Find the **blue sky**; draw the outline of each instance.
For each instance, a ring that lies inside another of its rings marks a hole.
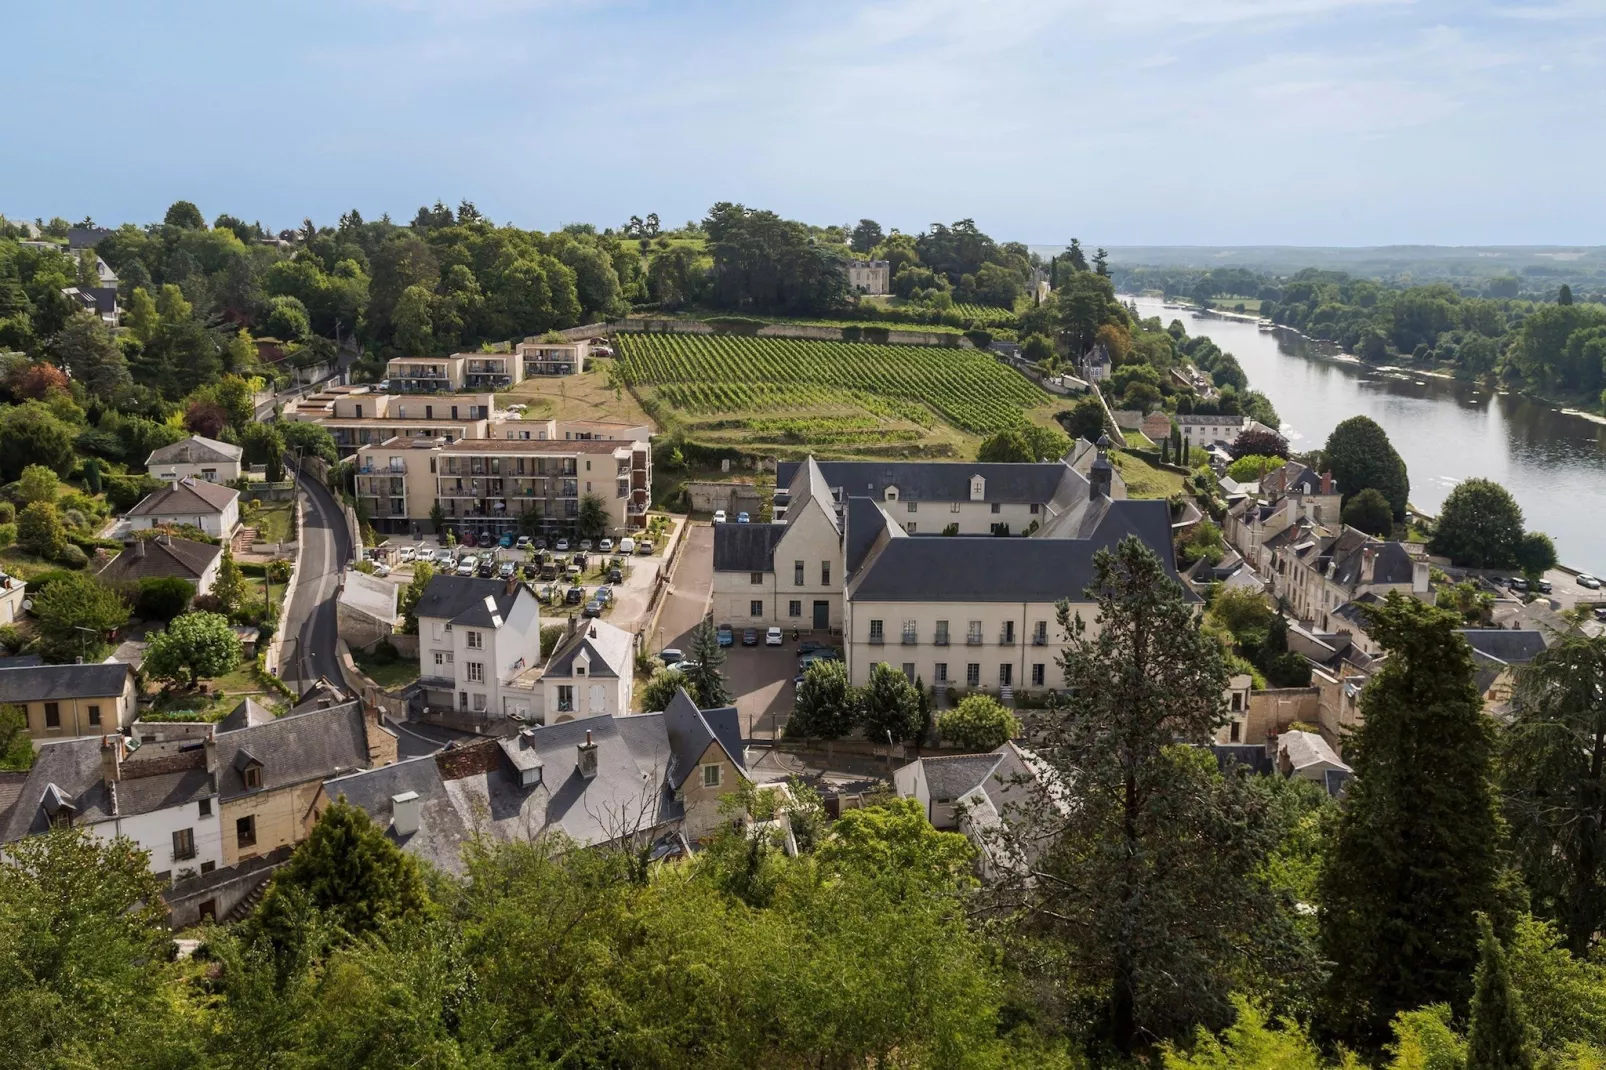
[[[574,220],[606,225],[655,210],[668,223],[699,217],[714,200],[736,200],[821,224],[869,216],[906,230],[969,216],[997,237],[1038,243],[1137,244],[1606,244],[1606,217],[1598,203],[1606,153],[1606,0],[682,0],[290,0],[219,3],[90,2],[8,11],[6,61],[0,65],[0,212],[15,218],[93,215],[100,223],[153,220],[177,197],[278,227],[333,220],[347,208],[408,219],[420,203],[468,198],[493,219],[546,230]]]

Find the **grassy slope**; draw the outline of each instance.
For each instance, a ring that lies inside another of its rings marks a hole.
[[[1180,474],[1156,468],[1145,461],[1130,454],[1118,450],[1111,453],[1111,459],[1126,484],[1129,498],[1167,498],[1183,490],[1185,480]]]

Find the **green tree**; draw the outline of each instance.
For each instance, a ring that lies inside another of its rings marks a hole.
[[[882,242],[885,236],[881,227],[876,221],[869,219],[861,219],[857,225],[852,229],[850,237],[850,247],[854,252],[862,255],[870,253],[874,248]]]
[[[1022,342],[1021,354],[1024,359],[1038,364],[1054,359],[1056,354],[1052,340],[1042,334],[1029,334]]]
[[[77,462],[75,451],[76,429],[58,418],[48,405],[36,401],[30,401],[0,411],[0,475],[14,480],[26,466],[33,464],[44,465],[64,477],[70,473]]]
[[[26,771],[31,768],[35,758],[35,752],[28,730],[27,709],[25,705],[8,703],[0,705],[0,771]]]
[[[1559,288],[1557,302],[1558,306],[1571,306],[1573,303],[1573,295],[1570,286],[1564,283]]]
[[[253,924],[279,946],[293,946],[297,941],[296,924],[302,907],[312,906],[342,934],[353,938],[384,929],[389,923],[422,917],[430,908],[430,900],[416,860],[399,849],[361,808],[350,804],[341,796],[322,812],[309,835],[284,866],[275,873]]]
[[[1353,496],[1343,505],[1342,516],[1343,523],[1380,538],[1390,537],[1394,527],[1392,510],[1388,501],[1377,489],[1368,487]]]
[[[1588,637],[1573,631],[1517,670],[1511,725],[1501,736],[1500,778],[1506,813],[1513,830],[1512,844],[1537,913],[1557,919],[1572,954],[1582,957],[1590,951],[1606,917],[1606,637]]]
[[[1376,489],[1387,499],[1395,519],[1403,519],[1409,493],[1409,482],[1405,464],[1393,448],[1382,428],[1368,417],[1357,416],[1341,421],[1330,435],[1322,451],[1324,463],[1331,472],[1346,501],[1368,487]]]
[[[1446,498],[1430,546],[1430,551],[1450,558],[1454,564],[1477,568],[1508,568],[1517,565],[1523,534],[1523,515],[1520,507],[1506,489],[1491,480],[1472,477],[1459,483]]]
[[[190,612],[174,618],[166,629],[151,640],[146,651],[143,669],[150,676],[194,688],[200,679],[220,676],[234,669],[240,662],[241,644],[226,615],[207,612]]]
[[[39,501],[26,506],[17,517],[17,543],[23,550],[49,560],[55,560],[61,556],[69,544],[65,526],[55,505],[51,502]]]
[[[997,432],[983,441],[978,449],[977,460],[983,463],[1028,463],[1035,460],[1031,447],[1023,434],[1017,428]]]
[[[1055,296],[1060,316],[1060,328],[1070,343],[1073,356],[1080,355],[1089,349],[1100,326],[1109,323],[1119,323],[1125,321],[1125,313],[1115,299],[1113,286],[1107,277],[1089,272],[1079,271],[1063,280]]]
[[[247,585],[242,572],[232,555],[232,547],[226,546],[223,550],[217,575],[209,593],[218,600],[226,613],[232,614],[243,604],[247,596]]]
[[[866,738],[877,744],[890,738],[893,743],[901,743],[917,739],[926,727],[921,710],[920,696],[913,684],[901,671],[884,662],[878,662],[871,667],[868,681],[861,693],[861,718]]]
[[[415,561],[413,565],[413,573],[411,581],[400,593],[398,607],[403,617],[403,634],[418,635],[417,607],[435,573],[434,566],[427,561]]]
[[[1368,631],[1389,654],[1360,696],[1361,725],[1351,735],[1344,754],[1356,774],[1322,872],[1322,946],[1332,964],[1324,1026],[1339,1038],[1373,1049],[1386,1039],[1388,1022],[1401,1011],[1440,1001],[1465,1009],[1478,946],[1474,914],[1502,910],[1500,845],[1504,835],[1492,788],[1494,732],[1475,683],[1471,650],[1456,631],[1460,624],[1454,615],[1391,592],[1384,604],[1368,611]]]
[[[1095,442],[1104,433],[1106,425],[1105,411],[1098,398],[1090,394],[1077,402],[1067,413],[1063,414],[1061,422],[1070,436]]]
[[[54,504],[56,500],[58,487],[58,478],[56,472],[50,468],[40,465],[28,465],[22,472],[18,480],[20,494],[24,503],[44,502]]]
[[[47,656],[52,660],[71,660],[75,656],[83,656],[85,661],[96,660],[103,654],[106,636],[127,624],[130,610],[117,593],[89,576],[81,573],[64,573],[54,576],[33,598],[33,613],[41,634],[48,642]]]
[[[1553,541],[1544,532],[1531,531],[1524,533],[1519,543],[1516,561],[1530,581],[1538,580],[1548,571],[1556,567],[1559,560]]]
[[[1466,1066],[1468,1070],[1531,1070],[1534,1064],[1527,1029],[1517,995],[1513,988],[1504,952],[1487,916],[1480,914],[1477,919],[1479,934],[1479,961],[1475,977],[1471,1007]]]
[[[581,535],[585,537],[597,538],[607,534],[611,522],[605,501],[597,494],[584,494],[579,502],[576,526]]]
[[[1169,1043],[1160,1048],[1164,1070],[1324,1070],[1326,1065],[1317,1046],[1298,1022],[1290,1019],[1272,1020],[1264,1008],[1240,996],[1234,998],[1234,1022],[1218,1036],[1201,1026],[1196,1030],[1190,1050],[1180,1051]]]
[[[937,728],[940,737],[949,744],[972,751],[991,751],[1021,733],[1021,724],[1014,714],[988,695],[973,694],[965,696],[954,709],[944,711],[937,719]]]
[[[110,329],[95,313],[84,311],[74,314],[49,342],[49,350],[58,363],[93,396],[104,401],[112,401],[132,384],[127,362]]]
[[[732,700],[725,682],[721,667],[725,660],[724,650],[719,646],[716,628],[709,614],[693,629],[688,659],[697,663],[684,670],[692,696],[700,707],[706,708],[727,706]]]
[[[1285,463],[1281,457],[1249,454],[1236,458],[1226,469],[1226,476],[1238,482],[1256,482],[1267,472],[1281,467]]]
[[[642,688],[639,700],[644,711],[655,712],[665,710],[680,689],[685,688],[695,701],[693,686],[685,675],[674,666],[661,668],[654,672]]]
[[[167,210],[164,217],[164,225],[189,230],[206,229],[205,219],[193,202],[181,200],[173,203]]]
[[[312,332],[307,308],[299,299],[289,296],[277,296],[270,299],[267,314],[261,326],[266,335],[284,342],[302,342],[308,339]]]
[[[1067,691],[1061,705],[1033,719],[1034,749],[1044,761],[1019,820],[1025,842],[1042,845],[1030,894],[1035,921],[1094,997],[1100,1030],[1119,1050],[1132,1051],[1139,1043],[1186,1036],[1200,1023],[1219,1028],[1228,1020],[1231,986],[1247,972],[1262,970],[1290,979],[1304,975],[1304,965],[1285,910],[1264,878],[1264,863],[1280,837],[1260,791],[1245,775],[1222,776],[1205,745],[1220,724],[1228,673],[1217,641],[1201,633],[1181,588],[1167,575],[1159,558],[1134,536],[1096,554],[1087,596],[1098,600],[1097,628],[1061,602],[1057,618],[1067,643],[1059,661]],[[1074,782],[1078,804],[1066,808],[1054,801]]]
[[[285,476],[283,463],[284,443],[277,423],[251,423],[245,429],[242,439],[244,458],[247,464],[263,464],[268,482],[281,482]]]
[[[331,432],[320,424],[302,421],[290,421],[277,424],[287,452],[298,452],[305,457],[319,457],[331,465],[338,463],[339,459],[337,448]]]
[[[170,620],[184,612],[195,593],[194,588],[187,580],[177,576],[145,577],[139,581],[139,591],[134,610],[137,615],[146,620]]]
[[[963,835],[934,829],[916,799],[895,799],[882,804],[844,812],[816,853],[821,865],[828,870],[837,868],[905,875],[904,879],[924,885],[935,892],[965,888],[972,884],[971,869],[975,851]]]
[[[859,692],[848,680],[845,664],[834,659],[813,661],[805,671],[802,683],[798,685],[794,710],[787,726],[787,735],[826,740],[834,740],[850,734],[859,723],[861,715]]]

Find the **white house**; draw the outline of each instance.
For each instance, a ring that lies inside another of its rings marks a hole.
[[[179,577],[193,585],[198,595],[209,592],[216,578],[222,556],[222,546],[164,535],[151,538],[133,538],[125,541],[123,550],[102,569],[98,575],[102,582],[136,582],[148,578]]]
[[[553,653],[540,677],[539,684],[545,723],[552,724],[581,717],[628,714],[632,709],[634,668],[633,637],[629,632],[601,620],[590,620],[572,632]]]
[[[205,743],[180,747],[150,746],[153,755],[130,749],[124,737],[117,733],[47,743],[39,747],[37,757],[10,809],[0,816],[0,843],[66,826],[86,828],[101,838],[127,837],[149,852],[151,870],[166,880],[210,872],[224,863],[217,785],[208,767]]]
[[[127,515],[128,525],[133,531],[158,527],[191,525],[208,535],[224,539],[232,537],[239,520],[238,492],[230,488],[190,477],[185,477],[149,495],[134,506]]]
[[[25,597],[25,581],[0,572],[0,624],[10,624],[23,614],[21,604]]]
[[[532,684],[518,680],[540,664],[540,606],[536,595],[522,582],[439,575],[432,578],[414,611],[419,623],[421,678],[428,704],[481,718],[487,723],[509,717],[534,721],[542,714]]]
[[[175,482],[188,478],[214,483],[227,483],[241,478],[242,447],[197,435],[153,450],[147,459],[146,465],[149,473],[156,478],[169,482]]]

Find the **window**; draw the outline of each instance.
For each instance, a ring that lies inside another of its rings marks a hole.
[[[60,728],[60,723],[59,704],[55,702],[46,702],[44,705],[44,712],[45,726],[48,728]]]
[[[569,685],[558,685],[557,692],[558,712],[574,712],[573,687]]]
[[[876,619],[870,621],[869,642],[873,644],[878,644],[884,642],[883,620]]]
[[[829,586],[831,579],[831,571],[830,562],[822,560],[820,569],[821,575],[821,586]]]
[[[1237,721],[1233,721],[1230,726],[1230,742],[1235,743],[1239,743],[1241,739],[1241,722]]]
[[[92,704],[88,706],[88,724],[97,726],[101,724],[101,707],[97,704]]]
[[[935,625],[934,643],[937,645],[948,645],[949,639],[949,629],[947,620],[938,620]]]
[[[484,712],[487,707],[487,699],[485,693],[473,693],[473,709],[477,712]]]
[[[443,652],[437,650],[434,654],[434,663],[438,666],[442,666],[445,660]]]
[[[253,762],[247,765],[242,774],[245,787],[249,789],[261,788],[261,764]]]
[[[209,861],[203,862],[200,867],[200,873],[203,875],[213,872],[216,867],[215,861]]]
[[[980,645],[982,642],[982,622],[979,620],[972,620],[968,622],[967,639],[967,644],[972,645]]]
[[[908,501],[906,504],[907,512],[911,514],[917,513],[918,509],[918,503],[914,501]]]
[[[1012,669],[1013,667],[1011,663],[1001,663],[999,673],[999,681],[1001,687],[1008,687],[1012,686]]]
[[[1032,503],[1029,508],[1030,515],[1036,515],[1039,513],[1040,505],[1036,503]]]
[[[990,507],[990,512],[993,514],[999,514],[1001,511],[1001,507],[1000,503],[992,503]]]
[[[468,682],[475,683],[484,683],[484,664],[477,662],[466,663],[467,677]]]
[[[911,522],[906,525],[906,532],[909,534],[917,534],[917,523]]]
[[[1234,692],[1231,701],[1231,712],[1241,712],[1243,708],[1242,703],[1242,694],[1239,692]]]
[[[466,646],[470,649],[483,649],[482,633],[474,630],[469,630],[466,634]]]
[[[198,816],[202,818],[210,817],[212,814],[212,799],[201,799],[198,804]]]
[[[966,670],[966,685],[973,688],[979,686],[980,672],[980,668],[979,663],[968,663]]]
[[[802,600],[789,600],[789,617],[798,618],[802,616]]]
[[[255,816],[253,815],[236,819],[236,832],[237,846],[241,848],[252,847],[256,842]]]
[[[764,616],[764,604],[762,600],[752,600],[750,603],[750,616],[755,618]]]
[[[1003,623],[1003,627],[1000,636],[1000,645],[1013,645],[1015,641],[1014,620],[1008,620]]]
[[[191,859],[195,856],[195,850],[193,829],[185,828],[172,832],[173,850],[173,857],[175,861]]]
[[[764,572],[750,572],[750,584],[755,585],[761,585],[764,581]]]
[[[947,671],[948,667],[946,662],[939,662],[934,664],[934,673],[933,678],[934,682],[943,683],[947,682],[948,678]]]
[[[908,681],[913,684],[916,674],[916,668],[915,663],[909,662],[902,663],[902,671]]]
[[[954,502],[950,504],[950,512],[957,515],[961,510],[961,506],[959,502]]]
[[[701,767],[701,785],[706,788],[716,788],[720,786],[722,770],[718,764],[709,764]]]
[[[1044,663],[1033,663],[1031,673],[1031,685],[1034,687],[1043,687],[1045,679],[1045,667]]]
[[[805,562],[801,561],[794,561],[794,586],[802,586],[805,584]]]
[[[1033,645],[1041,646],[1046,645],[1047,639],[1047,621],[1037,621],[1034,625],[1032,640]]]

